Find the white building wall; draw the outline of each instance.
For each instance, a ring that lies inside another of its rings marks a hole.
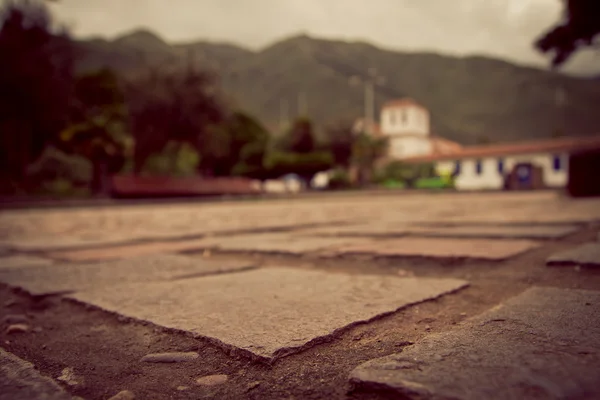
[[[564,153],[562,154],[556,154],[556,156],[560,157],[561,169],[557,171],[554,168],[554,160],[555,154],[540,153],[538,154],[507,156],[505,159],[505,167],[511,169],[518,163],[526,163],[528,162],[540,167],[543,169],[543,178],[546,185],[550,187],[565,187],[568,181],[568,167],[569,155]]]
[[[455,179],[455,185],[458,190],[479,190],[502,189],[504,185],[504,179],[498,170],[498,158],[484,158],[482,159],[469,159],[461,160],[460,173]],[[476,169],[478,161],[481,163],[481,172],[478,174]]]
[[[380,120],[381,131],[385,135],[414,134],[429,136],[429,114],[427,110],[417,106],[405,105],[406,106],[386,107],[381,111]]]
[[[389,140],[388,154],[390,158],[397,159],[426,155],[431,154],[433,150],[431,141],[427,137],[409,136],[404,137],[391,137]]]
[[[554,154],[542,154],[533,154],[498,157],[487,157],[479,159],[465,159],[460,160],[460,173],[455,179],[455,187],[459,190],[477,190],[500,189],[504,188],[504,176],[512,171],[515,165],[522,163],[529,163],[542,168],[544,184],[549,187],[553,187],[557,188],[564,187],[568,181],[568,154],[559,154],[561,167],[558,171],[554,169]],[[456,161],[441,161],[436,164],[436,170],[440,173],[447,173],[455,170],[456,166]],[[477,173],[476,166],[478,160],[481,162],[481,174]],[[503,160],[503,173],[499,172],[498,161]]]

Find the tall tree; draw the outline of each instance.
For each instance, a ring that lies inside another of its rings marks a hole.
[[[535,43],[535,47],[540,51],[544,53],[552,53],[552,66],[558,67],[568,60],[571,55],[579,49],[592,46],[597,48],[600,44],[595,39],[600,33],[600,1],[596,0],[563,0],[564,8],[562,20],[555,26],[541,36]]]
[[[210,146],[209,127],[225,120],[226,114],[215,88],[215,80],[209,73],[188,69],[153,70],[139,79],[127,85],[127,101],[131,122],[131,129],[135,139],[134,166],[135,172],[140,172],[147,158],[151,155],[162,151],[168,143],[189,143],[202,153],[202,148]]]
[[[338,123],[327,130],[328,143],[325,145],[332,154],[335,164],[346,168],[350,166],[352,158],[352,151],[356,136],[350,124],[344,123]]]
[[[285,151],[296,153],[309,153],[316,150],[316,141],[312,123],[308,118],[298,118],[293,124],[290,130],[284,138],[283,145]]]
[[[359,135],[354,143],[352,153],[352,159],[353,163],[358,169],[359,180],[361,184],[365,184],[370,180],[374,170],[376,162],[386,154],[388,146],[388,142],[386,138],[375,138],[370,135],[364,133]]]
[[[66,33],[55,28],[50,14],[45,4],[34,0],[7,0],[0,7],[0,76],[0,167],[4,189],[8,186],[8,182],[24,182],[26,168],[40,155],[47,144],[57,139],[59,133],[68,121],[69,101],[72,89],[72,76],[74,56],[73,46]]]
[[[249,115],[241,112],[234,112],[225,122],[211,131],[210,141],[212,145],[203,149],[201,156],[201,163],[206,168],[213,166],[214,175],[233,175],[244,176],[253,175],[263,168],[264,160],[270,137],[266,129],[255,119]]]
[[[107,188],[107,177],[118,172],[124,167],[126,157],[130,155],[132,148],[132,139],[126,128],[126,121],[127,115],[124,100],[124,96],[116,75],[110,70],[104,69],[97,72],[85,75],[77,79],[75,86],[75,93],[72,106],[72,124],[61,133],[61,149],[69,153],[77,153],[87,158],[92,164],[92,180],[91,185],[92,193],[97,194],[103,193]]]

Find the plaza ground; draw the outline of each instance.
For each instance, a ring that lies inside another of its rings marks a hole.
[[[358,381],[350,376],[363,363],[409,349],[434,335],[450,332],[534,287],[564,289],[566,293],[600,290],[600,275],[594,262],[547,266],[547,258],[597,240],[600,229],[600,199],[570,199],[554,192],[517,193],[357,195],[254,202],[188,203],[132,206],[6,211],[0,214],[1,245],[0,288],[1,348],[31,363],[45,376],[56,379],[69,367],[77,379],[57,381],[69,394],[87,399],[107,399],[126,389],[140,399],[368,399],[440,397],[445,389],[433,388],[429,395],[413,394],[373,380]],[[140,360],[149,353],[196,352],[198,357],[182,363],[148,363]],[[198,378],[213,375],[227,375],[227,381],[213,385],[199,384]],[[16,315],[24,319],[25,332],[7,331]],[[497,379],[511,384],[512,374],[503,371]],[[487,383],[472,381],[470,391],[480,390]],[[330,293],[318,284],[332,280]],[[598,367],[596,355],[589,363]],[[529,391],[531,399],[541,392]]]

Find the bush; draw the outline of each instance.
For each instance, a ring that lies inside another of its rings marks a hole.
[[[330,177],[328,187],[333,190],[340,189],[346,189],[352,187],[351,181],[349,175],[347,171],[343,169],[336,169]]]

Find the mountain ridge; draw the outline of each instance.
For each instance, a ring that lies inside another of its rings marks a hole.
[[[433,133],[466,144],[482,142],[500,142],[549,137],[561,128],[571,135],[587,135],[599,132],[600,118],[592,104],[600,104],[600,82],[596,79],[569,76],[480,55],[456,57],[430,52],[400,52],[383,49],[366,42],[317,39],[307,35],[292,36],[255,51],[230,43],[203,41],[169,44],[151,32],[134,32],[103,42],[79,41],[83,55],[78,67],[84,70],[108,66],[125,73],[148,64],[172,64],[193,61],[196,65],[218,72],[224,92],[235,100],[240,108],[254,114],[276,133],[282,114],[291,117],[297,114],[301,95],[308,105],[308,115],[320,126],[342,120],[350,120],[362,116],[364,107],[364,89],[356,80],[366,78],[368,69],[375,66],[387,81],[376,89],[376,110],[387,100],[405,96],[412,97],[431,110]],[[567,91],[569,102],[564,109],[557,108],[553,99],[560,87]]]

